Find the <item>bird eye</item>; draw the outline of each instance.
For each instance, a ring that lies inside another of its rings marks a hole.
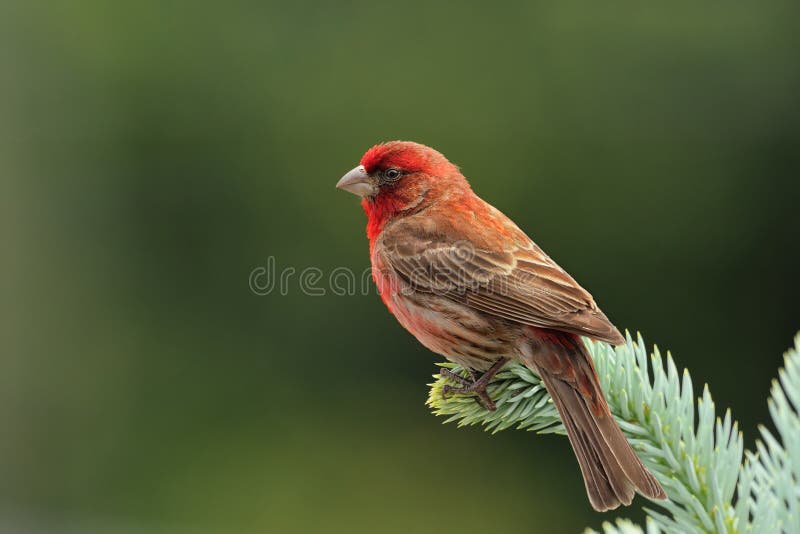
[[[390,168],[385,171],[384,172],[384,176],[387,180],[392,181],[396,180],[400,177],[401,173],[398,169],[394,168]]]

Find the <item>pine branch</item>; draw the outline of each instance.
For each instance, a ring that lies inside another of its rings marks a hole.
[[[664,360],[656,347],[649,357],[640,335],[635,343],[628,334],[627,344],[615,349],[603,343],[586,342],[611,410],[626,435],[644,463],[656,476],[669,496],[669,500],[655,502],[665,510],[646,509],[649,516],[648,532],[736,532],[737,513],[732,503],[743,452],[743,439],[728,411],[723,419],[715,418],[715,409],[707,386],[695,406],[692,382],[687,371],[680,377],[670,354]],[[496,377],[487,390],[497,405],[497,411],[490,412],[479,406],[471,396],[453,395],[443,399],[442,388],[448,381],[440,375],[434,375],[437,380],[431,386],[428,403],[435,414],[447,416],[446,422],[457,422],[459,426],[480,424],[493,433],[512,426],[544,433],[564,431],[551,400],[537,376],[519,363],[512,363]],[[629,532],[633,526],[624,523],[617,527],[607,524],[605,532]],[[465,372],[453,364],[440,364],[457,372]]]
[[[779,378],[773,381],[768,407],[778,435],[774,436],[765,426],[758,428],[762,439],[757,441],[755,453],[748,450],[746,463],[741,469],[736,510],[737,521],[744,532],[779,532],[800,533],[800,416],[797,411],[800,406],[800,333],[795,338],[795,346],[786,353],[784,367],[779,373]]]
[[[645,531],[639,526],[626,519],[619,519],[613,524],[610,522],[604,522],[602,526],[603,530],[603,534],[645,534]],[[648,521],[648,527],[647,534],[659,534],[659,530],[652,521]],[[596,534],[596,531],[590,529],[586,529],[585,534]]]

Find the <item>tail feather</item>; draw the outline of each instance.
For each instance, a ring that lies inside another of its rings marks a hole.
[[[635,486],[626,474],[592,417],[589,416],[589,411],[577,392],[568,385],[554,380],[543,373],[543,380],[562,418],[569,439],[577,458],[584,480],[588,496],[593,507],[600,512],[616,508],[621,504],[628,505],[632,502],[635,491]]]
[[[652,499],[665,499],[666,495],[658,482],[636,455],[611,414],[601,390],[595,370],[586,349],[577,337],[567,334],[567,338],[555,343],[532,344],[532,349],[527,355],[526,362],[538,373],[551,396],[564,424],[567,434],[580,466],[589,500],[594,508],[600,512],[631,504],[636,491]]]

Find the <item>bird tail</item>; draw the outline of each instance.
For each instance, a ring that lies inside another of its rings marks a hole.
[[[611,414],[602,392],[594,366],[585,346],[577,336],[570,334],[548,332],[545,337],[530,342],[530,350],[526,355],[526,364],[539,374],[559,413],[580,466],[589,500],[595,510],[604,511],[630,504],[636,491],[651,499],[665,499],[666,495],[658,482],[636,455]]]

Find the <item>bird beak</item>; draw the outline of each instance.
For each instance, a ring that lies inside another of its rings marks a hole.
[[[367,173],[363,166],[359,165],[344,175],[337,183],[336,187],[362,197],[373,196],[378,191],[372,179]]]

